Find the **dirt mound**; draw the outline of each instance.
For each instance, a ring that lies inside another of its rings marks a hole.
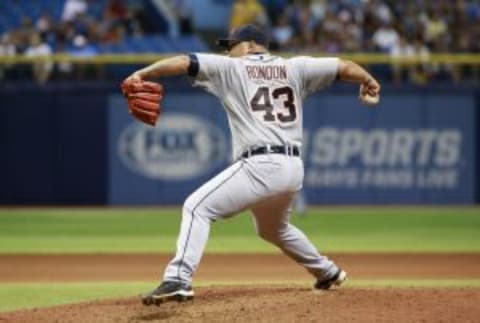
[[[347,288],[323,292],[314,292],[308,288],[293,286],[240,287],[213,287],[196,289],[196,300],[186,303],[169,303],[156,307],[144,307],[137,298],[96,301],[48,308],[27,310],[1,314],[0,322],[49,322],[70,323],[99,322],[111,323],[144,322],[276,322],[440,322],[477,322],[480,315],[480,289],[468,288],[387,288],[372,289]]]

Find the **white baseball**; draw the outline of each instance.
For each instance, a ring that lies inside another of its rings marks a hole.
[[[378,94],[374,96],[368,95],[370,94],[364,94],[366,95],[361,95],[361,99],[364,104],[372,106],[378,104],[380,100],[380,95]]]

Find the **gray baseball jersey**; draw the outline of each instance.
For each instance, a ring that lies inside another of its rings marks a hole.
[[[296,192],[301,189],[304,175],[303,162],[298,156],[278,153],[271,153],[239,158],[246,149],[270,145],[295,145],[300,147],[302,142],[302,100],[309,94],[330,84],[336,77],[339,61],[335,58],[322,58],[300,57],[286,59],[266,54],[257,54],[236,58],[207,54],[198,54],[190,58],[196,61],[193,65],[194,85],[201,86],[218,97],[226,109],[232,134],[234,163],[191,194],[184,203],[180,233],[178,238],[176,254],[165,270],[163,280],[168,281],[180,281],[190,285],[207,243],[211,222],[229,217],[245,209],[251,210],[257,232],[262,238],[274,244],[319,280],[329,279],[339,270],[331,260],[319,253],[317,249],[299,229],[289,223],[291,204]]]
[[[308,94],[319,90],[330,84],[336,78],[338,67],[338,58],[314,58],[305,56],[286,59],[268,54],[256,54],[235,58],[211,54],[196,54],[199,65],[199,70],[193,85],[201,86],[219,98],[226,110],[232,135],[233,159],[237,159],[245,151],[256,146],[275,145],[295,145],[301,147],[302,141],[302,102]]]

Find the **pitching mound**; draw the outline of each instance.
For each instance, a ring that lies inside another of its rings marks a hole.
[[[480,317],[480,289],[466,288],[392,288],[372,289],[346,288],[324,292],[314,292],[310,289],[294,286],[285,287],[273,286],[261,287],[213,287],[196,289],[196,300],[186,303],[167,303],[157,307],[146,307],[140,304],[139,299],[135,298],[108,300],[6,313],[0,317],[0,322],[60,322],[65,323],[104,322],[108,323],[139,322],[306,322],[477,322]]]

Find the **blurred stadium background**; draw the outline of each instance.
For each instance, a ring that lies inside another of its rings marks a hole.
[[[346,0],[330,1],[244,0],[179,1],[75,0],[21,1],[9,0],[0,3],[0,57],[2,144],[0,203],[11,205],[39,204],[54,205],[178,205],[196,187],[229,163],[229,137],[226,120],[219,103],[210,96],[191,88],[187,78],[163,80],[167,93],[162,121],[157,128],[146,128],[129,119],[117,85],[137,68],[169,54],[216,50],[214,40],[240,24],[257,23],[269,31],[273,50],[283,55],[339,56],[352,59],[366,66],[383,83],[383,99],[378,110],[363,109],[356,100],[356,87],[339,83],[312,98],[306,103],[304,159],[307,171],[301,202],[313,204],[367,204],[440,203],[473,204],[479,200],[478,161],[476,147],[479,137],[479,67],[480,5],[478,1],[410,1]]]
[[[471,253],[470,277],[451,276],[479,287],[480,211],[475,205],[480,202],[480,82],[480,1],[474,0],[335,0],[0,0],[0,257],[0,280],[11,284],[0,284],[1,310],[32,306],[31,287],[10,282],[30,281],[14,261],[13,255],[140,253],[169,253],[173,250],[180,217],[179,207],[188,194],[230,163],[228,125],[221,106],[214,97],[191,87],[188,78],[160,80],[167,88],[162,117],[156,128],[144,127],[130,118],[118,84],[139,67],[171,54],[210,51],[216,52],[215,39],[240,24],[255,23],[269,31],[273,51],[281,55],[341,56],[364,65],[382,82],[382,100],[377,109],[364,108],[357,100],[357,87],[339,83],[308,99],[305,108],[305,184],[297,204],[297,213],[307,215],[293,219],[324,251],[338,253]],[[255,238],[251,224],[243,217],[215,227],[207,253],[275,253],[275,249]],[[66,297],[48,284],[35,286],[37,293],[46,297],[33,300],[41,305],[137,292],[148,284],[111,286],[98,289],[62,286],[79,297]],[[37,272],[40,281],[56,280],[54,271],[41,273],[47,260],[26,258],[29,272]],[[157,263],[148,273],[153,281],[163,268]],[[139,273],[139,280],[145,281],[146,273]],[[93,209],[78,206],[101,206]],[[150,206],[136,209],[128,206]],[[353,272],[359,271],[352,262]]]

